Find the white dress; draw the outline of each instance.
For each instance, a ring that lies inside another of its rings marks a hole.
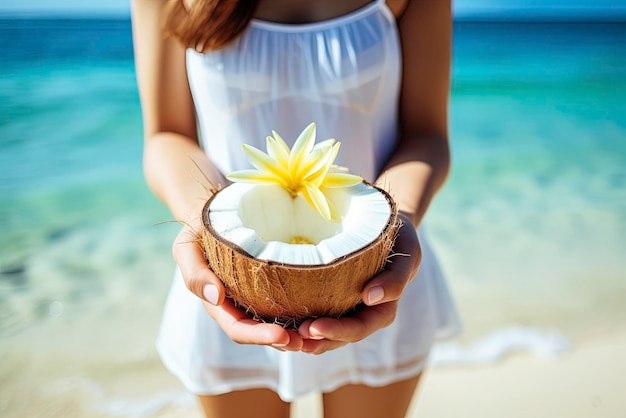
[[[318,141],[332,137],[343,143],[336,162],[371,181],[375,179],[394,147],[397,127],[397,105],[400,82],[401,60],[396,22],[383,0],[378,0],[350,14],[318,23],[291,25],[253,20],[244,34],[225,49],[204,54],[188,51],[187,70],[197,112],[203,147],[212,160],[223,173],[251,167],[241,150],[245,142],[265,150],[265,137],[275,130],[291,145],[302,129],[316,121]],[[264,346],[240,345],[231,341],[205,311],[200,300],[187,289],[179,273],[175,277],[165,308],[157,348],[166,367],[194,394],[217,394],[250,388],[268,388],[276,391],[285,402],[313,391],[327,392],[349,383],[360,383],[375,386],[384,385],[416,375],[423,369],[429,351],[435,340],[459,333],[459,321],[439,266],[420,227],[423,258],[419,273],[406,289],[400,302],[396,322],[361,341],[318,356],[303,353],[283,352]]]

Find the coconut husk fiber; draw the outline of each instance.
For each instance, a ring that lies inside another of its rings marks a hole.
[[[241,306],[255,319],[290,326],[296,326],[306,318],[327,316],[338,317],[352,310],[362,301],[361,292],[367,282],[384,268],[394,243],[400,222],[398,218],[395,203],[385,191],[381,190],[389,201],[391,208],[391,214],[385,228],[373,242],[353,252],[340,257],[327,264],[306,266],[287,264],[254,258],[239,246],[221,237],[211,224],[209,215],[212,198],[206,202],[202,215],[204,227],[201,236],[206,259],[210,267],[223,282],[228,296]]]

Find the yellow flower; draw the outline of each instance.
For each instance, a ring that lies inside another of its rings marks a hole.
[[[325,193],[326,188],[340,188],[353,186],[363,181],[361,177],[340,171],[341,169],[333,164],[339,150],[340,142],[330,139],[315,145],[316,125],[312,123],[304,129],[295,142],[291,150],[277,132],[273,131],[273,136],[268,136],[266,140],[267,154],[254,147],[247,145],[242,146],[247,157],[256,170],[243,170],[234,172],[227,175],[228,180],[239,182],[263,184],[279,184],[294,197],[301,195],[326,221],[337,217]]]

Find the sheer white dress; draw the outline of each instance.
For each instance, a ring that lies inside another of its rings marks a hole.
[[[318,141],[332,137],[343,142],[337,163],[373,182],[395,146],[401,61],[396,21],[383,0],[378,0],[348,15],[318,23],[291,25],[253,20],[244,34],[225,49],[204,54],[188,51],[187,70],[197,112],[203,147],[212,160],[223,173],[250,167],[242,151],[245,142],[265,150],[265,137],[275,130],[291,145],[302,129],[316,121]],[[283,352],[264,346],[240,345],[231,341],[205,311],[200,300],[188,290],[177,271],[165,308],[157,348],[166,367],[194,394],[217,394],[249,388],[268,388],[276,391],[286,402],[313,391],[327,392],[349,383],[360,383],[375,386],[384,385],[413,376],[422,370],[431,347],[436,339],[457,334],[459,321],[439,265],[420,227],[423,258],[419,273],[406,289],[401,300],[396,322],[361,341],[318,356],[303,353]]]

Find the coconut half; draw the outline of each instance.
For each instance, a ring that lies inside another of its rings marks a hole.
[[[211,268],[224,283],[228,295],[257,319],[288,325],[297,325],[306,318],[325,316],[337,317],[355,308],[361,301],[361,292],[366,282],[382,270],[392,249],[399,225],[395,203],[386,191],[365,182],[361,181],[346,187],[322,188],[325,203],[331,210],[332,216],[315,206],[306,195],[295,193],[284,186],[284,182],[234,183],[216,192],[205,204],[202,215],[203,225],[202,242],[207,260]]]

